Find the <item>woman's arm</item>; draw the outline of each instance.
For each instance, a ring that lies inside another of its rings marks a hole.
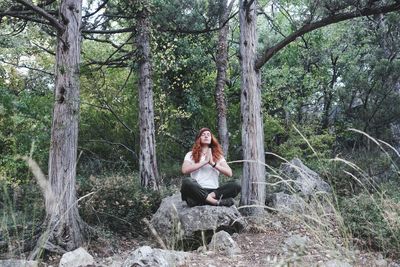
[[[208,164],[208,161],[201,161],[197,163],[193,163],[188,161],[184,161],[182,165],[182,173],[185,174],[189,174],[197,170],[207,164]]]
[[[218,162],[215,166],[214,168],[221,172],[223,174],[230,177],[232,176],[232,171],[231,169],[225,160]]]

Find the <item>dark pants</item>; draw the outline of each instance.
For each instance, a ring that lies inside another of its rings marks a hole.
[[[210,204],[206,202],[207,195],[214,191],[217,199],[230,198],[234,198],[240,193],[241,189],[240,183],[237,181],[232,181],[228,182],[216,189],[209,189],[201,187],[195,179],[189,177],[182,180],[181,193],[182,200],[186,201],[189,207]]]

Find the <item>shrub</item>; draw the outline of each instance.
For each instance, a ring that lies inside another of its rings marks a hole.
[[[371,194],[365,192],[351,198],[341,199],[340,206],[344,222],[355,237],[363,240],[363,245],[371,248],[378,249],[387,255],[396,256],[400,256],[400,192],[397,190],[398,186],[394,186],[390,183],[382,186],[382,191]]]
[[[84,220],[91,225],[98,225],[106,227],[117,233],[130,234],[134,236],[146,234],[145,227],[138,227],[143,224],[142,219],[150,217],[157,209],[161,201],[161,197],[160,193],[148,190],[144,190],[139,183],[139,178],[135,176],[110,175],[98,177],[92,176],[88,179],[79,178],[78,180],[81,187],[80,194],[82,196],[91,192],[95,193],[84,200],[80,205],[80,212]]]

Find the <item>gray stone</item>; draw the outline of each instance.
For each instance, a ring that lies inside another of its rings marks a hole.
[[[166,198],[164,198],[159,208],[152,218],[151,223],[169,248],[174,248],[174,244],[179,240],[193,239],[196,233],[203,231],[208,231],[215,232],[221,230],[226,230],[230,232],[237,232],[241,230],[245,227],[245,221],[235,206],[227,207],[220,207],[208,205],[202,206],[197,206],[191,208],[187,206],[186,202],[182,201],[180,194],[176,194]]]
[[[95,265],[95,262],[93,258],[84,248],[81,247],[73,251],[65,253],[62,257],[59,264],[59,267],[82,267],[90,265]]]
[[[287,193],[300,193],[305,196],[309,196],[316,193],[326,193],[331,192],[331,188],[329,184],[322,180],[318,174],[303,164],[299,158],[295,158],[288,163],[281,164],[280,170],[282,178],[288,182],[282,184],[281,188]]]
[[[235,254],[242,252],[237,244],[227,232],[223,231],[219,231],[213,235],[212,239],[208,246],[208,249],[225,255],[232,256]]]
[[[309,242],[309,238],[305,236],[295,235],[289,237],[284,241],[285,247],[284,245],[284,250],[287,251],[297,252],[304,251],[306,247]]]
[[[192,253],[177,251],[173,251],[158,249],[153,249],[148,246],[144,246],[137,249],[126,259],[122,265],[122,267],[140,266],[141,267],[166,267],[179,266],[184,265],[185,261]]]
[[[43,265],[39,265],[39,262],[35,261],[21,260],[14,259],[11,259],[7,260],[0,260],[0,266],[3,267],[34,267],[45,266]]]
[[[330,260],[321,264],[320,266],[323,267],[352,267],[352,265],[345,261],[334,259],[332,260]]]
[[[296,195],[291,195],[281,192],[273,194],[273,200],[272,202],[273,208],[281,212],[293,212],[291,211],[303,212],[305,209],[306,202],[300,197]]]
[[[388,262],[384,259],[379,259],[375,260],[374,266],[379,267],[386,267],[388,266]]]

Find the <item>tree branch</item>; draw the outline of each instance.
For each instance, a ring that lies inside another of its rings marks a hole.
[[[43,73],[50,76],[54,76],[54,73],[48,72],[44,70],[32,67],[29,66],[24,64],[25,65],[21,65],[6,61],[2,59],[0,59],[0,62],[3,62],[5,64],[11,65],[18,68],[24,68],[35,71]]]
[[[97,13],[103,8],[105,7],[108,2],[108,0],[106,0],[98,6],[96,10],[91,13],[87,14],[86,13],[83,17],[82,15],[82,19],[87,18],[91,16],[96,14]]]
[[[131,32],[135,31],[135,27],[127,27],[129,28],[125,28],[113,30],[82,30],[82,33],[102,34],[115,34],[120,33]]]
[[[25,6],[34,11],[43,17],[50,22],[51,25],[56,28],[58,32],[62,32],[64,31],[64,27],[63,26],[55,17],[51,15],[43,9],[37,6],[30,2],[28,2],[24,0],[14,0],[17,2]]]
[[[343,13],[330,16],[313,23],[307,24],[301,27],[301,28],[287,36],[287,37],[274,46],[271,47],[264,50],[262,54],[257,58],[255,65],[256,69],[259,69],[274,55],[289,44],[294,41],[299,37],[307,33],[325,26],[354,18],[372,15],[378,14],[382,14],[400,10],[400,3],[398,0],[396,3],[391,5],[380,7],[371,8],[369,7],[358,10],[351,12]]]

